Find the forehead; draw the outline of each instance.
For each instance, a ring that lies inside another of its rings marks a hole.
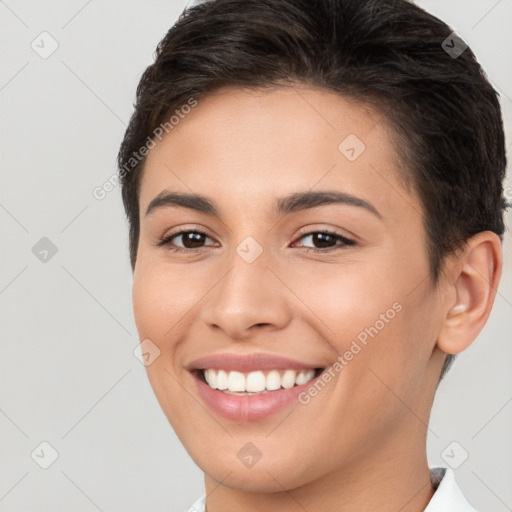
[[[148,154],[141,183],[140,207],[142,212],[152,199],[164,189],[170,189],[218,196],[222,204],[232,203],[238,198],[239,204],[248,206],[247,201],[258,199],[262,208],[270,207],[267,199],[284,193],[316,189],[336,189],[354,195],[370,195],[385,211],[388,206],[396,205],[400,197],[410,203],[416,202],[401,186],[399,176],[399,162],[393,141],[394,133],[381,113],[364,104],[343,98],[332,92],[300,86],[259,90],[223,88],[200,99],[195,107],[180,117],[179,121]]]

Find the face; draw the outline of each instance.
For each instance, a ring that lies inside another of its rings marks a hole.
[[[424,451],[426,424],[442,361],[435,340],[440,327],[439,292],[430,282],[421,207],[415,194],[402,188],[390,131],[378,113],[326,91],[298,87],[249,92],[226,87],[204,98],[148,154],[140,189],[140,235],[133,287],[134,314],[140,337],[161,353],[146,368],[155,396],[184,446],[207,477],[233,488],[259,492],[291,489],[350,470],[352,476],[372,463],[394,460],[404,450]]]

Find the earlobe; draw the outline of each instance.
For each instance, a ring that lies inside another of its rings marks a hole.
[[[468,240],[465,248],[456,260],[450,262],[450,266],[451,284],[446,284],[452,288],[446,296],[451,298],[451,302],[447,302],[445,306],[445,315],[438,338],[437,345],[441,350],[449,354],[457,354],[466,349],[476,338],[486,323],[493,305],[502,271],[502,261],[501,242],[497,234],[489,231],[485,231],[477,234]]]

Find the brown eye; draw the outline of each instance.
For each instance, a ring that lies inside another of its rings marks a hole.
[[[196,248],[201,246],[204,242],[204,235],[200,233],[194,232],[185,232],[178,236],[182,236],[183,246],[186,248]]]
[[[181,251],[199,249],[204,247],[205,239],[210,237],[204,232],[197,230],[182,230],[166,237],[157,244],[159,246],[167,246],[171,250]]]
[[[313,250],[319,252],[326,252],[321,249],[329,249],[337,247],[342,248],[346,246],[356,245],[354,241],[333,232],[327,231],[317,231],[315,232],[311,232],[301,236],[298,240],[304,240],[309,238],[313,244],[313,247],[304,247],[308,250]],[[341,241],[341,244],[337,244],[337,241]]]

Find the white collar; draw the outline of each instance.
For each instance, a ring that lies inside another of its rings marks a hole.
[[[461,490],[456,482],[453,470],[450,468],[430,468],[431,480],[435,487],[440,479],[440,482],[433,496],[424,512],[444,512],[448,510],[451,512],[477,512],[466,500]]]
[[[434,494],[424,512],[477,512],[466,500],[462,492],[458,486],[452,468],[430,468],[430,474],[432,483],[436,489]],[[204,494],[194,502],[192,506],[188,509],[188,512],[204,512],[206,498]]]

